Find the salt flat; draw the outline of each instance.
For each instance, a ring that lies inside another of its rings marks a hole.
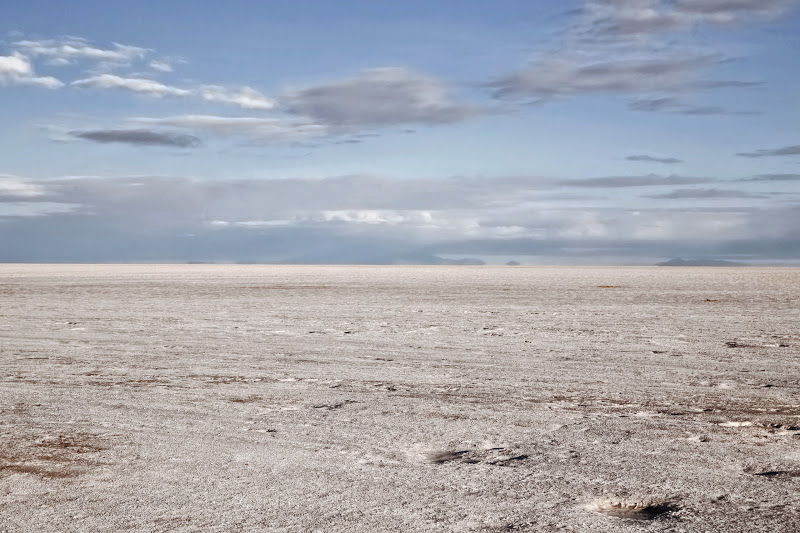
[[[0,531],[31,531],[785,531],[800,531],[800,269],[706,268],[376,267],[165,265],[158,266],[0,265]]]

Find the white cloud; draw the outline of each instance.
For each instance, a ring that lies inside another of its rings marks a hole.
[[[22,217],[41,217],[50,215],[74,212],[81,207],[80,205],[55,202],[36,202],[16,201],[14,202],[0,202],[0,220],[5,217],[13,218]]]
[[[45,189],[41,185],[35,184],[12,175],[0,175],[0,198],[6,197],[25,198],[40,196],[45,193]]]
[[[127,90],[156,97],[171,96],[185,96],[190,95],[193,91],[163,84],[153,80],[138,78],[124,78],[116,75],[108,74],[102,74],[84,79],[76,80],[70,84],[74,86],[106,89],[115,88]]]
[[[139,47],[114,43],[110,49],[99,48],[91,45],[86,40],[78,38],[68,38],[60,40],[24,40],[13,43],[16,48],[27,55],[35,57],[41,56],[49,59],[49,63],[53,65],[65,65],[77,60],[87,60],[127,64],[134,60],[141,59],[147,55],[150,50]]]
[[[40,77],[35,74],[32,66],[29,60],[20,54],[14,54],[10,56],[0,56],[0,84],[5,85],[30,85],[39,86],[50,89],[56,89],[64,86],[63,82],[53,77]]]
[[[173,68],[171,64],[165,61],[153,60],[149,63],[150,68],[159,72],[166,73],[172,72]]]
[[[205,85],[200,88],[199,92],[203,99],[207,101],[227,103],[233,104],[245,109],[262,110],[269,110],[275,107],[275,102],[256,90],[248,86],[245,86],[237,90],[231,90],[220,86],[212,85]]]
[[[423,210],[386,210],[363,209],[359,210],[328,210],[320,212],[318,220],[326,222],[344,222],[354,224],[383,225],[411,225],[427,227],[433,227],[438,225],[434,215],[431,211]],[[314,220],[315,216],[310,218]]]

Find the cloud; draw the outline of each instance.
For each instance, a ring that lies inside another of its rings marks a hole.
[[[40,77],[35,75],[33,68],[28,59],[18,54],[14,54],[10,56],[0,56],[0,85],[31,85],[38,86],[50,89],[57,89],[65,85],[61,81],[53,77]]]
[[[454,103],[448,98],[446,89],[440,81],[404,68],[392,67],[367,70],[356,77],[288,92],[280,101],[289,112],[309,118],[313,122],[338,127],[382,126],[411,123],[436,124],[458,122],[474,116],[479,112],[473,107]]]
[[[796,181],[800,181],[800,174],[764,174],[745,179],[741,181],[768,181],[779,182]]]
[[[13,43],[16,51],[12,56],[0,56],[0,83],[36,84],[55,89],[64,85],[59,80],[49,77],[41,78],[34,76],[29,57],[42,58],[51,66],[69,65],[79,60],[96,61],[102,68],[88,71],[94,75],[73,81],[71,85],[77,87],[89,87],[99,89],[120,89],[156,97],[172,96],[181,97],[195,95],[207,101],[232,104],[245,109],[264,110],[274,109],[277,103],[254,88],[247,86],[235,89],[209,84],[186,88],[176,87],[152,79],[133,77],[124,77],[108,73],[98,73],[97,70],[106,70],[146,59],[153,51],[145,48],[114,43],[111,48],[101,48],[90,44],[88,40],[77,37],[70,37],[61,39],[41,40],[24,40]],[[157,73],[168,73],[174,71],[171,62],[182,62],[176,58],[168,59],[151,59],[146,65]]]
[[[738,156],[753,158],[780,156],[793,156],[800,155],[800,145],[793,145],[775,149],[760,149],[753,152],[745,152],[737,153]]]
[[[667,97],[643,98],[635,100],[629,104],[629,108],[636,111],[659,112],[688,115],[751,115],[760,114],[760,112],[748,110],[730,110],[716,105],[700,106],[687,104],[676,97]],[[751,86],[743,81],[742,84],[736,84],[736,86]]]
[[[763,198],[766,196],[738,190],[710,189],[679,189],[666,194],[650,195],[646,196],[647,198],[662,199],[706,199],[729,198],[751,198],[749,199]]]
[[[547,99],[559,96],[605,92],[630,93],[661,91],[680,88],[688,83],[697,69],[713,64],[718,59],[711,56],[691,56],[683,57],[622,59],[582,62],[578,58],[566,57],[545,57],[535,61],[528,68],[492,83],[498,97],[530,96]]]
[[[451,103],[441,82],[401,68],[383,68],[366,71],[355,78],[289,91],[276,101],[247,86],[235,90],[219,86],[205,85],[196,90],[198,94],[207,101],[230,103],[246,109],[262,110],[282,109],[295,117],[233,117],[214,115],[182,115],[167,117],[141,117],[130,119],[136,123],[171,127],[223,136],[239,136],[254,144],[295,143],[353,134],[370,135],[368,129],[407,123],[437,124],[460,121],[476,115],[478,111],[473,107]],[[359,138],[352,137],[337,142],[351,144],[362,142]]]
[[[211,115],[182,115],[162,118],[146,117],[132,118],[132,122],[157,126],[165,126],[201,132],[208,132],[222,136],[241,136],[257,143],[274,143],[297,142],[326,136],[330,133],[329,128],[323,125],[306,122],[270,118],[248,117],[231,117]]]
[[[114,43],[110,49],[99,48],[91,45],[86,40],[74,37],[57,40],[24,40],[13,43],[16,48],[27,55],[35,57],[41,56],[49,59],[49,63],[57,66],[69,64],[76,60],[91,60],[95,61],[127,64],[134,60],[141,59],[148,54],[149,50],[139,47]]]
[[[199,138],[191,135],[159,132],[143,129],[127,130],[104,130],[74,131],[69,133],[74,137],[101,143],[121,143],[142,146],[164,146],[186,148],[199,146],[201,142]]]
[[[646,162],[651,162],[667,164],[673,164],[682,163],[683,161],[679,159],[671,157],[659,157],[647,155],[632,155],[624,158],[629,161]]]
[[[40,217],[51,216],[57,214],[69,213],[77,211],[82,206],[78,205],[56,202],[36,201],[4,201],[0,198],[0,223],[18,218]]]
[[[246,109],[263,110],[269,110],[275,107],[276,103],[258,91],[248,86],[245,86],[238,90],[230,90],[220,86],[210,85],[206,85],[199,88],[199,93],[203,99],[207,101],[229,103],[237,105],[242,108]]]
[[[43,195],[45,190],[41,185],[35,184],[12,175],[0,175],[0,201],[11,198],[15,199],[24,198],[29,198]]]
[[[675,175],[667,176],[650,175],[646,176],[633,176],[609,177],[562,180],[560,184],[573,187],[585,187],[608,188],[657,186],[672,185],[677,185],[698,184],[707,183],[714,180],[707,178],[673,176]]]
[[[541,103],[557,98],[599,93],[662,95],[668,97],[657,101],[653,99],[632,104],[632,109],[698,115],[732,113],[722,108],[713,106],[692,106],[678,102],[674,95],[706,90],[755,86],[753,81],[709,79],[707,73],[727,59],[723,53],[683,43],[679,40],[702,24],[727,24],[775,18],[797,2],[774,0],[762,2],[746,0],[587,0],[576,10],[562,41],[551,51],[540,53],[525,67],[495,80],[489,84],[497,98],[516,100],[527,103]],[[694,39],[684,38],[688,44]]]
[[[166,73],[172,72],[173,68],[171,64],[165,61],[151,60],[148,64],[150,68],[159,72]]]
[[[551,194],[561,188],[561,181],[543,178],[481,178],[461,177],[407,180],[363,175],[320,179],[292,178],[276,180],[249,179],[216,181],[169,177],[84,177],[37,179],[14,178],[9,190],[29,191],[36,196],[17,196],[0,203],[0,242],[0,260],[122,261],[171,260],[362,262],[426,261],[436,254],[486,255],[545,254],[592,262],[609,255],[629,261],[656,256],[686,255],[692,250],[756,253],[760,257],[800,257],[800,249],[793,228],[800,224],[800,207],[770,202],[770,197],[750,206],[722,207],[714,200],[732,195],[724,191],[703,188],[691,207],[663,207],[664,201],[643,199],[621,190],[612,195],[581,198]]]
[[[73,81],[70,85],[81,87],[86,87],[106,89],[115,88],[127,90],[133,92],[156,97],[171,96],[185,96],[191,94],[190,90],[182,89],[162,84],[153,80],[138,78],[124,78],[116,75],[108,74],[103,74],[84,79]]]
[[[622,38],[640,39],[659,34],[689,31],[702,24],[723,25],[773,19],[785,12],[798,2],[791,0],[678,0],[674,1],[658,0],[592,0],[585,3],[581,12],[583,16],[583,32],[597,39]]]
[[[798,3],[794,0],[678,0],[675,4],[675,11],[694,17],[705,22],[720,24],[728,24],[736,22],[751,20],[755,17],[765,19],[777,17]]]

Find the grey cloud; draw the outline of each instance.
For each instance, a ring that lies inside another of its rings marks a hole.
[[[757,87],[763,85],[763,82],[738,80],[737,80],[701,80],[693,83],[692,86],[699,88],[711,89],[724,88],[744,88]]]
[[[677,185],[700,184],[714,181],[708,178],[674,176],[669,176],[647,175],[649,176],[633,176],[607,177],[580,179],[563,180],[559,183],[566,186],[579,187],[585,187],[608,188]]]
[[[163,146],[185,148],[195,147],[201,145],[201,140],[197,137],[190,135],[161,132],[143,129],[119,129],[115,130],[101,130],[73,131],[69,133],[74,137],[101,143],[121,143],[134,145],[155,146]]]
[[[694,106],[696,107],[687,106],[675,112],[682,114],[691,115],[719,115],[728,113],[725,109],[719,106]]]
[[[450,100],[444,85],[439,81],[404,68],[394,67],[367,70],[357,77],[292,91],[285,95],[282,102],[291,113],[304,116],[315,122],[337,127],[376,126],[411,123],[438,124],[462,121],[477,114],[477,110],[471,106],[456,104]]]
[[[678,11],[689,14],[705,15],[708,22],[729,23],[745,18],[758,17],[774,17],[784,12],[792,6],[797,4],[796,0],[677,0],[674,7]]]
[[[745,179],[741,181],[768,181],[781,182],[796,181],[800,181],[800,174],[764,174]]]
[[[644,162],[650,162],[668,164],[675,164],[684,162],[680,159],[669,157],[659,157],[647,155],[632,155],[625,158],[629,161]]]
[[[679,189],[666,194],[650,195],[646,196],[647,198],[662,199],[701,199],[734,198],[750,199],[765,198],[764,195],[755,194],[744,191],[736,190],[714,189]]]
[[[558,97],[607,92],[652,95],[665,94],[670,98],[637,102],[631,105],[632,109],[693,115],[740,114],[717,106],[691,106],[675,100],[674,94],[713,89],[749,87],[758,83],[747,80],[714,80],[702,75],[714,66],[726,60],[723,56],[690,46],[683,46],[673,38],[690,31],[700,24],[723,24],[733,22],[750,22],[760,18],[767,19],[783,12],[793,2],[772,0],[761,2],[745,0],[586,0],[577,12],[557,51],[542,54],[525,68],[490,83],[497,97],[537,103]]]
[[[585,63],[569,57],[553,57],[534,62],[524,70],[492,83],[498,96],[535,96],[543,98],[574,94],[603,92],[644,93],[679,88],[687,83],[697,69],[713,64],[718,59],[711,56],[690,56],[684,57],[623,59]]]
[[[142,124],[166,126],[190,130],[210,132],[217,135],[243,137],[253,144],[296,143],[346,135],[351,135],[343,143],[354,143],[355,135],[375,135],[370,132],[358,131],[364,129],[410,123],[440,124],[460,121],[475,116],[478,112],[476,108],[450,102],[443,83],[402,68],[380,68],[366,71],[358,77],[288,92],[277,104],[299,118],[230,117],[213,115],[185,115],[159,118],[151,117],[138,117],[130,120]],[[220,87],[207,86],[200,89],[205,99],[235,103],[243,107],[264,109],[273,106],[273,102],[254,90],[246,87],[239,93],[227,92]]]
[[[775,149],[760,149],[753,152],[747,152],[737,153],[738,156],[753,158],[763,157],[784,156],[791,156],[800,155],[800,145],[793,145]]]
[[[585,4],[583,9],[585,33],[597,39],[619,38],[642,38],[659,34],[690,30],[700,24],[729,25],[733,23],[772,19],[787,11],[797,1],[791,0],[685,0],[669,1],[657,0],[603,1],[591,0]]]
[[[656,98],[650,98],[638,99],[630,103],[629,106],[632,110],[653,112],[662,111],[670,111],[675,109],[679,109],[683,106],[678,99],[674,97],[660,97]]]
[[[655,112],[659,112],[688,115],[750,115],[761,114],[756,111],[729,110],[720,106],[698,106],[687,104],[675,97],[657,97],[655,98],[644,98],[635,100],[629,104],[629,108],[636,111]]]
[[[221,136],[238,136],[243,137],[257,144],[297,142],[324,137],[331,134],[330,128],[324,125],[302,121],[255,117],[231,117],[211,115],[181,115],[159,118],[147,117],[131,118],[132,122],[146,125],[171,127],[194,131],[206,132]]]

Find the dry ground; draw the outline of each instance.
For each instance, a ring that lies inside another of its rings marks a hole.
[[[675,268],[379,267],[0,265],[0,531],[711,531],[799,531],[800,524],[800,269]]]

